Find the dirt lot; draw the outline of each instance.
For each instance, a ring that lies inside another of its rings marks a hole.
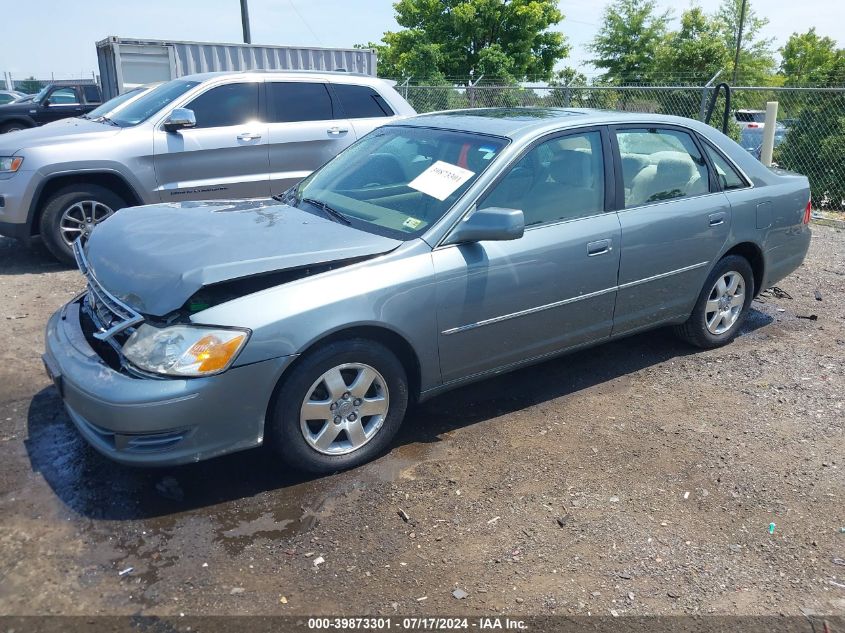
[[[691,350],[664,331],[634,337],[469,387],[427,403],[412,414],[390,453],[364,468],[315,480],[289,474],[261,449],[179,469],[137,470],[114,465],[88,449],[71,425],[41,367],[42,329],[49,314],[82,288],[80,275],[0,237],[0,614],[490,614],[672,614],[691,613],[758,614],[845,613],[845,294],[845,234],[818,226],[805,267],[779,285],[793,298],[766,295],[756,302],[744,334],[728,348],[706,352]],[[458,587],[469,595],[460,601],[451,594]]]

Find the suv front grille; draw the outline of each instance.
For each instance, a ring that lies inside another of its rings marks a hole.
[[[139,324],[144,320],[143,316],[105,290],[97,280],[90,269],[79,239],[73,245],[74,254],[79,268],[87,280],[88,289],[85,301],[93,317],[98,330],[92,334],[97,340],[108,341],[121,332]]]

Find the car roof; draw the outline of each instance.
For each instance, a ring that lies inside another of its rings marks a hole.
[[[482,108],[434,112],[403,119],[393,125],[405,125],[440,128],[502,136],[514,139],[569,127],[583,127],[593,125],[622,124],[658,124],[681,125],[685,127],[697,127],[695,122],[686,118],[658,114],[636,113],[580,108],[513,107],[515,108]]]
[[[181,79],[195,81],[206,81],[210,79],[229,77],[245,77],[287,79],[322,79],[337,83],[348,83],[370,85],[381,85],[385,84],[394,85],[394,81],[387,80],[360,73],[339,70],[331,71],[309,70],[271,70],[257,69],[255,70],[233,71],[218,71],[192,74],[179,77]]]

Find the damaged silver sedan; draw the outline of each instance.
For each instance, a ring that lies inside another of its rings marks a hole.
[[[86,243],[75,243],[76,259],[88,283],[87,291],[54,314],[47,326],[44,362],[81,434],[100,452],[123,463],[168,465],[195,461],[268,443],[294,468],[326,473],[360,464],[383,452],[397,431],[409,405],[459,385],[586,346],[655,327],[672,324],[685,340],[704,348],[727,344],[738,334],[753,297],[800,266],[809,245],[808,182],[801,176],[767,169],[719,132],[695,121],[664,116],[549,109],[493,110],[445,112],[417,117],[377,129],[273,201],[218,201],[152,205],[121,210],[96,228]]]

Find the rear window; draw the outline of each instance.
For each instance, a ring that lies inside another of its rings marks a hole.
[[[83,87],[83,92],[86,103],[101,103],[101,97],[100,92],[98,87],[93,85],[87,85]]]
[[[756,122],[761,123],[765,121],[765,112],[737,111],[735,115],[737,122]]]
[[[330,120],[334,117],[331,97],[325,84],[312,82],[273,82],[267,84],[270,122],[296,122]]]
[[[339,99],[347,118],[365,118],[394,116],[394,112],[383,98],[371,87],[342,84],[334,84],[333,88]]]

